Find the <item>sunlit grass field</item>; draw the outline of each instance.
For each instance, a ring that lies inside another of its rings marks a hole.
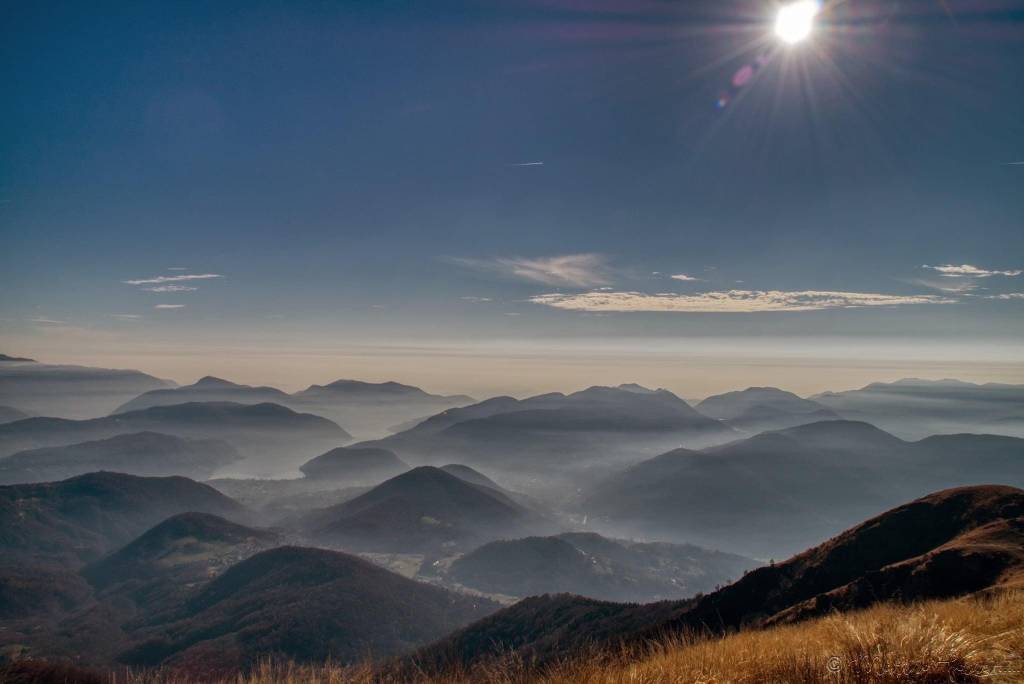
[[[467,672],[450,672],[440,676],[387,673],[371,666],[343,667],[328,665],[305,666],[287,663],[264,663],[249,673],[222,680],[222,684],[356,684],[412,682],[447,684],[665,684],[786,683],[833,682],[841,684],[935,683],[944,682],[1024,682],[1024,591],[1016,590],[980,597],[902,605],[883,604],[860,612],[833,615],[793,625],[741,632],[722,638],[677,637],[628,651],[599,653],[538,672],[513,659],[503,659]],[[128,676],[128,684],[192,684],[201,680],[171,673],[139,673]]]

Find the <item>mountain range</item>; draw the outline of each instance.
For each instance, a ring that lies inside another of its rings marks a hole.
[[[179,475],[196,479],[205,479],[222,467],[241,459],[239,453],[225,441],[212,439],[192,440],[154,432],[140,432],[119,435],[106,439],[55,447],[47,447],[22,451],[0,459],[0,484],[8,484],[55,481],[96,471],[112,471],[142,476],[162,476]]]
[[[172,387],[172,382],[151,376],[136,370],[118,370],[69,365],[46,364],[27,359],[5,356],[0,362],[0,405],[10,405],[32,415],[55,416],[77,419],[91,418],[104,415],[131,398],[151,390]]]
[[[412,660],[416,668],[431,671],[478,666],[493,658],[511,656],[526,662],[548,663],[596,648],[615,649],[668,635],[690,632],[716,633],[794,621],[833,610],[863,607],[881,601],[957,596],[998,586],[1018,586],[1024,578],[1024,490],[1000,486],[979,486],[940,491],[883,513],[787,561],[752,570],[732,584],[711,593],[687,600],[643,605],[607,602],[563,594],[532,597],[483,619],[420,651]]]
[[[350,435],[330,421],[318,416],[297,413],[285,407],[270,403],[250,405],[222,402],[195,402],[168,406],[160,406],[82,421],[56,418],[32,418],[0,425],[0,457],[22,450],[73,444],[85,441],[101,440],[129,433],[152,431],[192,439],[220,439],[236,448],[245,460],[235,465],[244,472],[270,475],[295,471],[299,465],[312,456],[350,440]]]
[[[369,447],[365,448],[339,447],[312,459],[301,466],[300,470],[306,478],[313,479],[342,481],[349,485],[377,484],[384,480],[409,470],[409,466],[389,450]]]
[[[632,602],[647,602],[688,597],[734,580],[759,564],[748,558],[693,546],[662,543],[644,543],[606,538],[593,533],[565,533],[555,536],[493,541],[454,560],[445,576],[448,580],[482,592],[520,597],[551,593],[572,593],[599,599]]]
[[[394,382],[372,383],[353,380],[340,380],[324,385],[313,385],[292,395],[273,387],[244,385],[207,375],[191,385],[148,391],[122,404],[114,413],[192,402],[232,402],[245,404],[274,403],[299,411],[320,415],[356,432],[364,438],[382,436],[393,424],[422,418],[448,408],[474,403],[473,398],[462,395],[443,396],[428,393],[419,388]]]
[[[169,517],[188,512],[202,512],[235,518],[244,518],[247,512],[238,504],[209,487],[181,477],[149,478],[100,471],[54,483],[0,486],[0,612],[0,630],[6,643],[23,644],[33,651],[61,658],[87,653],[93,662],[109,662],[115,653],[108,648],[123,642],[121,623],[127,619],[125,601],[98,602],[81,569]],[[162,591],[175,595],[185,587],[173,583]]]
[[[155,407],[194,402],[226,402],[246,404],[274,403],[286,406],[291,396],[280,390],[270,387],[256,387],[238,384],[211,376],[205,376],[192,385],[170,388],[152,390],[141,394],[119,406],[112,413],[122,413]]]
[[[474,398],[463,395],[436,395],[413,386],[392,382],[373,383],[343,379],[323,385],[313,385],[292,395],[274,387],[244,385],[208,375],[191,385],[179,386],[135,370],[116,370],[81,366],[45,364],[30,359],[0,354],[0,406],[10,408],[12,420],[33,415],[81,420],[157,407],[194,402],[227,402],[245,404],[275,403],[299,412],[319,415],[350,429],[362,439],[381,437],[395,424],[418,421],[445,409],[475,403]],[[5,422],[5,411],[0,411],[0,423]]]
[[[191,512],[172,515],[116,550],[83,566],[80,574],[44,555],[0,571],[0,633],[31,655],[37,652],[95,665],[163,666],[205,677],[230,673],[274,655],[300,661],[330,660],[342,663],[406,653],[499,608],[484,598],[465,596],[399,576],[352,555],[322,549],[285,546],[281,532],[247,527],[215,515]],[[119,482],[122,491],[170,484],[138,478]],[[55,499],[53,494],[40,493],[40,499]],[[179,486],[167,488],[187,494]],[[192,506],[204,507],[192,497]]]
[[[818,421],[840,419],[840,415],[823,405],[776,388],[766,387],[754,387],[744,390],[711,396],[698,403],[695,408],[705,415],[717,419],[738,430],[752,434],[768,430],[777,430]]]
[[[0,406],[0,424],[20,420],[31,417],[29,414],[10,406]]]
[[[180,585],[209,579],[228,567],[260,551],[281,544],[282,536],[276,532],[248,527],[209,513],[188,512],[169,517],[118,550],[84,568],[82,573],[96,588],[103,589],[126,583],[148,584],[168,576],[173,576]]]
[[[421,466],[386,481],[362,495],[334,506],[308,514],[300,524],[311,537],[323,543],[336,544],[349,549],[392,552],[396,551],[413,552],[436,551],[442,548],[463,547],[498,537],[519,535],[549,525],[538,515],[499,490],[473,483],[437,467]]]
[[[787,555],[835,533],[877,511],[937,489],[959,485],[995,482],[1024,486],[1024,439],[979,435],[936,436],[909,443],[863,422],[824,421],[759,435],[702,451],[674,450],[621,471],[584,493],[581,509],[598,529],[647,534],[670,540],[682,540],[762,558]]]
[[[187,512],[167,518],[118,550],[84,567],[80,574],[95,590],[95,604],[117,614],[116,623],[124,633],[161,619],[169,619],[197,587],[203,585],[238,563],[260,552],[284,544],[284,535],[276,531],[248,527],[208,513]],[[117,648],[105,654],[112,659],[116,654]]]
[[[437,395],[428,393],[419,388],[395,382],[372,383],[343,379],[324,385],[314,385],[292,395],[291,404],[303,410],[325,416],[343,425],[350,426],[364,439],[382,436],[394,425],[428,416],[449,408],[472,404],[477,400],[465,395]]]
[[[480,598],[466,597],[395,575],[366,561],[347,554],[320,549],[286,546],[259,553],[230,568],[188,599],[171,619],[147,625],[132,633],[137,642],[120,654],[119,661],[134,665],[178,667],[205,675],[228,674],[274,654],[302,662],[330,660],[341,663],[396,655],[437,638],[496,609],[497,605]]]
[[[994,383],[978,384],[954,380],[926,380],[910,378],[891,383],[872,383],[860,389],[841,392],[826,392],[809,398],[849,419],[866,421],[906,439],[921,439],[931,435],[970,432],[1024,437],[1024,385]]]
[[[268,658],[297,667],[378,659],[371,676],[385,681],[428,680],[453,665],[475,675],[527,680],[488,661],[519,664],[523,670],[596,654],[651,653],[650,644],[791,625],[891,601],[945,598],[1024,587],[1024,490],[1024,439],[1011,435],[1023,416],[1020,386],[908,380],[806,398],[774,388],[755,387],[705,398],[694,407],[666,390],[632,384],[477,402],[468,397],[431,395],[409,385],[342,380],[293,393],[207,377],[182,388],[136,372],[54,366],[0,355],[0,482],[0,521],[0,680],[8,676],[5,661],[46,659],[102,668],[155,668],[201,681],[234,676]],[[36,392],[67,393],[48,402],[21,401]],[[84,415],[56,418],[68,401]],[[293,680],[322,677],[298,668]],[[324,665],[324,680],[340,672]]]
[[[143,531],[170,516],[186,512],[205,512],[228,517],[245,516],[242,506],[208,486],[182,477],[140,477],[116,473],[96,472],[56,482],[0,486],[0,543],[7,560],[53,558],[70,567],[98,558],[101,554],[129,541]]]
[[[681,444],[706,445],[735,439],[740,433],[714,419],[703,416],[670,391],[628,387],[594,387],[571,394],[551,393],[520,400],[502,396],[469,406],[446,410],[388,438],[360,444],[387,448],[411,464],[439,464],[453,461],[493,471],[522,487],[578,485],[602,468],[625,461],[634,462]]]

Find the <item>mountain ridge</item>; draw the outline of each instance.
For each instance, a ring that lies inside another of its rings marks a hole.
[[[319,416],[296,412],[286,407],[271,403],[243,404],[228,402],[189,402],[166,406],[157,406],[104,417],[78,421],[58,418],[32,418],[0,425],[0,456],[34,448],[62,446],[79,442],[100,440],[131,432],[159,432],[184,438],[205,439],[221,439],[237,449],[246,458],[235,465],[268,470],[284,470],[290,465],[296,468],[309,457],[350,440],[351,436],[333,422]],[[282,459],[282,452],[288,455],[288,460]]]
[[[308,515],[300,523],[314,538],[342,543],[348,546],[378,550],[403,550],[432,549],[451,544],[464,544],[478,540],[487,533],[506,533],[528,529],[537,516],[499,490],[475,484],[434,466],[420,466],[390,479],[358,497]]]
[[[171,435],[147,431],[121,434],[109,438],[53,447],[43,447],[14,453],[0,459],[0,483],[9,484],[53,481],[97,471],[113,471],[142,476],[162,476],[179,475],[203,480],[219,468],[242,458],[236,450],[224,441],[213,439],[184,439]]]
[[[358,661],[369,655],[384,657],[400,654],[494,610],[498,606],[483,599],[459,596],[443,589],[406,579],[356,557],[335,551],[291,546],[283,546],[254,555],[227,570],[186,602],[178,614],[160,624],[154,624],[139,633],[136,644],[120,654],[121,662],[137,665],[161,665],[208,675],[233,672],[273,653],[301,662],[334,660],[342,663]]]
[[[415,654],[409,662],[429,672],[453,667],[471,667],[499,655],[517,657],[543,666],[589,647],[616,648],[695,630],[719,634],[735,629],[804,619],[838,608],[864,607],[880,601],[959,596],[1024,579],[1024,490],[995,484],[942,490],[884,512],[786,561],[752,570],[735,582],[712,593],[691,599],[642,605],[613,603],[567,595],[548,595],[526,599],[462,629]],[[987,573],[972,575],[971,569],[986,568]],[[964,553],[948,553],[959,545]],[[959,575],[959,582],[946,581]]]
[[[916,442],[903,440],[866,423],[854,421],[823,421],[758,435],[699,451],[678,448],[615,473],[584,492],[579,511],[592,516],[595,527],[627,534],[639,532],[762,558],[792,553],[814,541],[836,533],[876,511],[945,487],[992,482],[1024,486],[1024,440],[1007,437],[969,436],[938,436]]]

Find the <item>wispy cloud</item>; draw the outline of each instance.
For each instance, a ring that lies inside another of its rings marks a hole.
[[[163,276],[155,276],[150,278],[122,281],[123,283],[131,285],[156,285],[175,282],[197,280],[202,280],[223,278],[225,276],[218,274],[179,274],[181,275]]]
[[[700,280],[695,277],[691,276],[687,274],[676,274],[669,276],[673,279],[686,282],[692,282]]]
[[[68,323],[65,321],[43,317],[33,317],[28,319],[28,321],[34,323],[44,325],[65,325]]]
[[[1024,300],[1024,292],[1012,292],[986,296],[987,299],[1004,300]]]
[[[542,161],[533,161],[531,162],[527,162],[513,163],[509,166],[521,167],[542,166],[546,163]]]
[[[168,267],[167,271],[168,270],[173,271],[185,271],[190,270],[186,267],[179,267],[175,266],[177,267]]]
[[[156,309],[166,310],[171,309],[180,309],[186,306],[183,304],[158,304],[153,307]]]
[[[465,296],[460,297],[461,300],[473,303],[483,303],[490,302],[493,300],[487,297]]]
[[[132,314],[116,313],[114,314],[109,314],[110,316],[119,320],[123,320],[127,321],[138,320],[142,318],[142,316],[138,314]]]
[[[968,264],[956,265],[948,264],[939,266],[924,265],[921,267],[939,272],[942,276],[954,278],[960,278],[964,277],[973,278],[985,278],[995,276],[1002,276],[1013,277],[1021,275],[1024,271],[1020,270],[989,270]]]
[[[585,288],[603,285],[609,283],[606,259],[600,254],[574,254],[551,257],[525,258],[514,257],[487,259],[457,258],[450,259],[455,263],[476,270],[501,274],[505,276],[552,286],[563,286]]]
[[[576,294],[546,294],[530,297],[531,302],[566,310],[592,312],[745,313],[800,311],[928,304],[953,304],[959,300],[935,295],[912,295],[908,296],[871,293],[820,291],[782,291],[731,290],[696,294],[621,292],[591,292]]]
[[[963,277],[957,278],[950,277],[938,279],[930,278],[919,278],[906,280],[906,282],[926,287],[935,290],[948,293],[964,293],[976,290],[979,286],[976,279]]]
[[[170,285],[159,285],[141,288],[142,290],[157,293],[174,293],[198,291],[198,288],[193,286],[179,285],[172,284]]]

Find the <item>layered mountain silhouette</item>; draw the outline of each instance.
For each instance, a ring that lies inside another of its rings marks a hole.
[[[391,449],[408,462],[441,464],[453,460],[499,472],[513,478],[535,478],[539,471],[548,479],[571,473],[578,477],[580,470],[628,458],[635,459],[686,443],[701,445],[717,443],[736,437],[738,433],[722,423],[699,413],[672,393],[662,390],[640,392],[630,388],[593,387],[570,395],[552,393],[519,400],[509,397],[499,397],[466,407],[447,410],[401,433],[367,444]]]
[[[286,546],[256,554],[229,569],[188,600],[172,620],[136,631],[137,643],[120,655],[122,662],[139,665],[164,665],[206,674],[230,672],[272,655],[302,662],[329,660],[342,663],[401,654],[441,636],[498,608],[485,599],[462,596],[396,575],[353,556],[326,550]]]
[[[34,359],[23,357],[17,357],[4,354],[0,354],[0,363],[7,362],[18,362],[33,363],[37,363]]]
[[[89,603],[93,595],[91,588],[82,576],[73,569],[60,564],[37,562],[21,557],[0,559],[0,629],[3,629],[5,643],[16,643],[22,640],[15,636],[17,629],[10,629],[22,621],[31,620],[35,629],[39,632],[39,621],[58,616]],[[52,652],[50,634],[44,634],[42,645]]]
[[[891,510],[785,562],[755,569],[725,588],[690,600],[643,605],[612,603],[563,594],[530,598],[484,619],[421,651],[414,661],[427,669],[455,664],[470,665],[510,652],[528,661],[550,662],[594,646],[610,648],[692,630],[717,632],[789,622],[839,609],[861,608],[880,601],[954,597],[999,586],[1017,586],[1024,578],[1024,490],[1001,486],[977,486],[940,491]]]
[[[348,429],[355,431],[361,438],[371,438],[385,434],[390,426],[422,418],[451,407],[471,404],[476,400],[463,395],[442,396],[428,393],[419,388],[394,382],[370,383],[353,380],[340,380],[324,385],[313,385],[292,395],[272,387],[242,385],[208,375],[191,385],[150,391],[133,398],[116,409],[115,413],[190,402],[230,402],[246,404],[273,403],[325,417]]]
[[[243,516],[245,510],[237,503],[208,486],[182,477],[140,477],[118,473],[98,472],[50,483],[0,486],[0,546],[8,558],[52,558],[70,566],[93,560],[128,541],[167,517],[186,512],[202,512],[231,517]]]
[[[0,404],[17,406],[20,410],[36,415],[83,419],[104,415],[131,398],[150,390],[172,387],[174,383],[159,379],[136,370],[118,370],[69,365],[53,365],[12,357],[4,357],[0,363]]]
[[[181,585],[210,579],[237,562],[268,548],[279,545],[282,539],[279,533],[245,526],[208,513],[187,512],[167,518],[120,549],[83,569],[83,574],[95,586],[101,589],[124,583],[149,584],[155,580],[172,577]]]
[[[327,417],[353,429],[364,439],[385,435],[391,426],[420,418],[450,408],[475,403],[474,399],[464,395],[434,395],[416,387],[393,382],[373,383],[343,379],[324,385],[313,385],[291,396],[290,404],[301,410],[312,412]]]
[[[7,455],[21,450],[71,444],[79,442],[105,439],[121,434],[150,431],[196,439],[221,439],[236,448],[246,460],[237,467],[254,474],[292,472],[309,457],[349,440],[350,436],[333,422],[318,416],[298,413],[285,407],[270,403],[250,405],[222,402],[195,402],[168,406],[159,406],[95,419],[78,421],[54,418],[33,418],[0,425],[0,455]]]
[[[120,435],[106,439],[56,447],[47,447],[18,452],[0,460],[0,484],[9,484],[53,481],[97,471],[112,471],[142,476],[160,476],[179,475],[196,479],[205,479],[222,467],[242,458],[232,446],[221,440],[189,440],[150,431]]]
[[[928,492],[950,486],[991,482],[1024,485],[1024,439],[979,435],[936,436],[917,442],[907,442],[865,423],[845,421],[825,421],[777,431],[701,451],[675,450],[633,466],[601,483],[587,494],[581,509],[614,529],[697,543],[764,558],[787,555],[835,533],[876,511]]]
[[[95,588],[100,605],[122,613],[118,623],[128,633],[154,622],[173,618],[181,605],[190,598],[196,587],[203,586],[236,564],[258,553],[282,545],[284,536],[277,532],[244,526],[211,514],[190,512],[173,516],[163,521],[117,551],[83,568],[81,575]]]
[[[10,406],[0,406],[0,424],[24,419],[30,417],[29,414]]]
[[[800,397],[790,392],[770,387],[752,387],[745,390],[725,393],[708,397],[696,405],[696,409],[705,415],[719,420],[739,430],[750,433],[782,429],[808,423],[841,418],[835,412],[823,405]]]
[[[245,544],[236,544],[231,551],[224,535],[215,543],[214,530],[238,527],[232,523],[196,511],[239,518],[247,516],[243,507],[207,486],[181,477],[149,478],[100,471],[54,483],[0,486],[0,631],[6,644],[19,644],[30,653],[102,665],[111,664],[119,648],[124,648],[131,623],[172,607],[198,583],[206,583],[214,573],[249,553]],[[156,532],[145,533],[143,540],[105,562],[103,556],[160,523]],[[89,584],[102,576],[88,571],[101,566],[114,583]],[[197,518],[221,521],[220,525],[196,524]],[[180,522],[160,522],[183,513]],[[176,528],[177,536],[166,533]]]
[[[241,503],[254,512],[254,519],[268,525],[294,524],[296,517],[346,501],[369,491],[373,485],[353,486],[338,480],[301,477],[269,479],[257,478],[216,478],[206,481],[214,488]]]
[[[642,543],[611,539],[592,533],[568,533],[550,537],[536,537],[490,542],[454,560],[446,577],[457,583],[483,592],[521,597],[549,593],[569,593],[607,600],[644,602],[688,597],[732,580],[759,564],[751,559],[692,546],[657,543]]]
[[[997,383],[977,384],[954,380],[938,380],[904,379],[893,383],[873,383],[857,390],[824,393],[810,397],[816,402],[825,405],[847,419],[867,421],[906,439],[920,439],[930,435],[966,432],[997,434],[1024,437],[1024,385],[1001,384]]]
[[[500,536],[517,536],[544,524],[540,517],[497,489],[472,483],[436,467],[422,466],[386,481],[362,495],[338,505],[309,514],[301,524],[316,540],[361,550],[417,552],[455,546],[466,546]]]
[[[211,376],[207,376],[190,385],[173,388],[153,390],[142,394],[119,406],[113,413],[121,413],[154,407],[193,402],[230,402],[244,404],[274,403],[287,406],[290,397],[287,393],[272,387],[256,387],[238,384]]]
[[[439,467],[440,469],[465,481],[473,484],[503,491],[505,491],[499,484],[476,469],[460,464],[447,464]]]
[[[887,601],[941,598],[1024,585],[1024,490],[1024,452],[1023,386],[908,380],[804,399],[783,390],[756,387],[709,397],[694,408],[671,392],[632,384],[478,402],[464,396],[437,396],[407,385],[343,380],[293,393],[206,377],[184,388],[132,371],[49,365],[0,355],[0,432],[0,484],[0,506],[0,659],[7,653],[94,666],[183,668],[199,681],[232,675],[264,659],[344,663],[420,652],[403,662],[430,672],[451,663],[476,667],[495,655],[544,664],[597,648],[609,653],[665,636],[774,626]],[[405,428],[379,440],[389,425]]]
[[[375,484],[409,470],[409,466],[389,450],[379,448],[339,447],[313,458],[299,468],[306,478],[322,480],[337,480],[353,485],[368,483]]]
[[[889,599],[903,601],[961,595],[999,585],[1017,584],[1024,579],[1024,490],[1002,486],[977,486],[944,490],[886,512],[776,566],[758,569],[737,583],[699,601],[684,619],[687,624],[703,624],[710,628],[729,627],[751,622],[768,625],[819,615],[835,610],[851,610]]]

